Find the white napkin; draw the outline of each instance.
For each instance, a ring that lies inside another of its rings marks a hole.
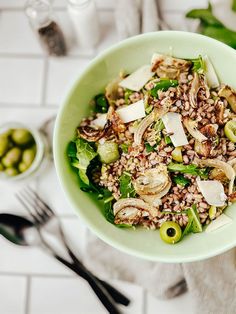
[[[219,256],[198,262],[181,264],[156,263],[137,258],[121,252],[108,245],[89,232],[87,243],[84,262],[91,270],[99,276],[105,279],[118,279],[135,283],[140,285],[145,288],[156,297],[164,299],[172,298],[183,293],[188,289],[192,296],[196,313],[203,314],[232,314],[236,313],[236,249],[233,249]]]
[[[115,18],[118,35],[120,40],[146,32],[150,32],[158,30],[159,21],[157,8],[155,0],[117,0],[116,3],[115,14]]]

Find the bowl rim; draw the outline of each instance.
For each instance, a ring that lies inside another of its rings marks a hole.
[[[219,255],[236,246],[236,236],[235,240],[230,242],[224,246],[214,250],[214,252],[210,251],[207,253],[198,253],[197,257],[189,256],[181,257],[171,256],[169,257],[155,256],[149,253],[145,253],[128,247],[122,243],[116,240],[110,238],[103,233],[99,227],[93,226],[88,218],[84,215],[82,210],[78,209],[78,205],[73,198],[73,196],[66,184],[64,184],[64,175],[61,167],[60,166],[60,155],[58,151],[59,139],[59,130],[62,118],[66,109],[68,101],[79,83],[83,78],[98,62],[102,61],[105,57],[118,49],[124,47],[127,43],[131,43],[136,41],[140,38],[148,37],[153,38],[158,32],[158,36],[163,37],[167,36],[171,34],[176,34],[176,36],[184,36],[187,38],[198,37],[207,43],[211,42],[215,45],[221,46],[231,54],[236,59],[236,53],[234,49],[223,43],[215,39],[196,33],[172,30],[170,31],[159,31],[136,35],[113,45],[102,52],[89,62],[89,63],[72,84],[70,90],[64,96],[56,119],[53,137],[53,150],[56,173],[64,194],[69,203],[79,217],[93,233],[105,242],[113,247],[131,255],[151,261],[155,261],[169,263],[180,263],[193,262],[207,259]]]

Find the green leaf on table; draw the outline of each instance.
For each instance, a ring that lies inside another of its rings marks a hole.
[[[158,96],[158,90],[167,91],[170,87],[174,87],[178,86],[178,81],[176,80],[172,80],[165,78],[161,78],[159,82],[156,83],[155,87],[150,90],[150,95],[157,98]]]
[[[201,33],[206,36],[208,36],[215,39],[220,41],[230,46],[235,49],[236,49],[236,32],[227,28],[218,28],[210,26],[207,26],[203,28]]]
[[[123,173],[120,177],[119,181],[120,185],[120,188],[121,198],[126,198],[135,197],[136,193],[136,192],[133,186],[131,178],[131,174],[130,174],[127,172],[123,172]]]
[[[210,25],[216,27],[224,27],[224,25],[213,15],[212,10],[210,5],[207,9],[194,9],[188,12],[187,11],[186,17],[189,18],[200,19],[204,26],[205,25]]]
[[[232,10],[236,12],[236,0],[232,0]]]

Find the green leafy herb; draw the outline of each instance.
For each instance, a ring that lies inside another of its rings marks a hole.
[[[197,233],[202,232],[202,225],[200,221],[196,206],[195,204],[190,208],[189,208],[187,212],[188,218],[188,223],[183,232],[182,237],[188,234],[194,232],[192,233]]]
[[[114,224],[114,217],[115,219],[112,206],[112,202],[110,201],[111,202],[104,203],[103,209],[102,212],[107,221],[113,224]]]
[[[123,152],[127,154],[128,153],[129,145],[124,143],[120,144],[119,146]]]
[[[205,35],[216,39],[223,42],[228,45],[236,49],[236,32],[228,28],[212,14],[212,7],[209,3],[209,5],[207,9],[196,9],[189,11],[186,15],[186,17],[191,18],[200,19],[201,23],[200,32]],[[232,5],[232,9],[236,11],[236,0],[233,0]]]
[[[155,130],[160,132],[161,131],[165,128],[164,125],[163,121],[161,120],[163,119],[160,119],[155,123],[154,128]]]
[[[106,113],[108,110],[109,105],[107,100],[104,94],[99,94],[94,97],[95,107],[95,112],[102,113]]]
[[[168,136],[164,136],[165,143],[168,145],[171,145],[172,143],[171,138]]]
[[[91,145],[86,141],[83,139],[79,138],[75,140],[74,144],[69,143],[67,154],[68,152],[68,155],[71,159],[71,165],[74,167],[79,169],[79,175],[81,180],[87,185],[89,185],[89,179],[86,173],[89,165],[92,159],[93,160],[97,155],[97,153]],[[75,151],[75,147],[76,149],[76,154]]]
[[[208,177],[208,172],[210,171],[206,168],[199,168],[195,165],[193,164],[185,165],[181,163],[173,163],[173,162],[169,164],[168,165],[167,167],[170,172],[175,172],[186,173],[190,174],[204,178]]]
[[[188,179],[183,176],[184,175],[179,174],[175,176],[172,179],[174,183],[180,185],[184,187],[190,184],[191,180]]]
[[[145,142],[145,146],[147,153],[149,153],[155,151],[156,145],[152,146],[147,142]]]
[[[128,172],[123,172],[119,180],[120,186],[121,198],[124,198],[135,197],[136,193],[132,183],[131,176]]]
[[[203,60],[201,55],[198,57],[200,58],[194,59],[191,60],[193,64],[192,69],[195,73],[196,72],[200,74],[203,74],[204,73],[206,69],[205,64]]]
[[[150,105],[146,107],[145,110],[146,114],[150,114],[151,113],[153,109],[153,105]]]
[[[158,90],[166,91],[167,90],[171,87],[175,87],[178,86],[178,81],[176,80],[164,79],[162,79],[158,82],[157,82],[154,88],[150,90],[151,97],[152,96],[157,98],[158,96]]]
[[[130,95],[134,92],[132,90],[126,89],[124,95],[125,103],[128,104],[129,99]]]

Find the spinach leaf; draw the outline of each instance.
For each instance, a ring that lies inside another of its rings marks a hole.
[[[103,210],[102,208],[102,213],[108,222],[109,222],[113,224],[114,224],[114,217],[115,219],[112,206],[112,201],[106,203],[104,202]]]
[[[206,168],[198,168],[197,165],[192,164],[186,165],[185,165],[181,163],[175,163],[171,162],[167,167],[170,172],[175,172],[186,173],[190,174],[204,178],[208,177],[208,169]]]
[[[145,142],[145,148],[148,154],[149,153],[155,151],[156,145],[152,146],[147,142]]]
[[[95,112],[102,113],[106,113],[108,110],[109,105],[107,100],[104,94],[100,93],[102,94],[99,94],[94,97],[95,107]]]
[[[175,87],[178,86],[178,81],[176,80],[164,79],[164,78],[162,79],[158,82],[156,84],[154,88],[150,90],[150,95],[157,98],[158,96],[158,90],[166,91],[167,90],[171,87]]]
[[[67,154],[68,152],[68,155],[71,159],[71,165],[76,168],[79,169],[79,175],[81,180],[87,185],[89,185],[89,179],[86,172],[89,165],[91,161],[92,160],[97,156],[97,152],[95,152],[94,148],[86,141],[83,139],[79,138],[75,140],[74,144],[69,143]],[[75,149],[76,147],[76,151],[75,153]]]
[[[179,174],[175,176],[172,179],[174,183],[180,185],[184,187],[190,184],[191,180],[188,179],[183,176],[184,175]]]
[[[136,193],[132,183],[131,176],[132,175],[127,172],[123,172],[123,173],[120,177],[119,181],[120,185],[121,198],[124,198],[135,197]]]

